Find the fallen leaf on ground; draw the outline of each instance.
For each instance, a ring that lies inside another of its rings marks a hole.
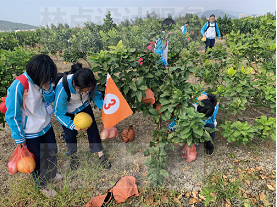
[[[231,182],[235,182],[237,180],[235,178],[231,178],[230,180]]]
[[[189,196],[190,198],[191,192],[187,192],[185,195],[188,199]]]
[[[200,186],[202,182],[201,183],[201,179],[196,185],[196,186]]]
[[[260,200],[264,201],[266,198],[266,196],[262,191],[259,196]]]
[[[151,196],[150,196],[146,199],[146,203],[147,205],[151,205],[154,201],[154,198],[152,194]]]
[[[272,182],[271,181],[271,185],[274,186],[272,187],[276,189],[276,183]]]
[[[276,190],[270,185],[267,185],[268,189],[274,191]]]
[[[188,169],[184,168],[183,167],[183,171],[186,171]]]
[[[251,198],[252,203],[255,205],[257,202],[258,201],[254,198]]]
[[[180,200],[178,198],[174,198],[174,201],[179,204],[181,204]]]
[[[261,170],[261,168],[260,167],[256,167],[256,170]]]
[[[245,183],[249,186],[250,186],[250,181],[248,180],[244,180]]]
[[[206,196],[203,196],[199,195],[199,196],[202,200],[206,200]]]
[[[194,198],[197,198],[198,192],[197,191],[193,191],[192,193]]]
[[[180,200],[184,194],[182,192],[177,198]]]
[[[139,172],[140,170],[140,166],[137,162],[135,165],[136,167],[132,169],[136,172]]]
[[[261,179],[265,179],[267,177],[264,175],[260,175]]]
[[[189,201],[189,205],[190,204],[200,203],[199,199],[195,198],[191,198]]]
[[[161,196],[161,200],[163,203],[167,203],[168,202],[168,198],[165,196]]]
[[[226,204],[231,205],[231,203],[229,199],[226,199]]]

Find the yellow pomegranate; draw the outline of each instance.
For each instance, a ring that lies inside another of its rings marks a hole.
[[[201,39],[204,43],[206,41],[206,37],[204,37]]]
[[[84,112],[81,112],[77,114],[74,118],[73,122],[76,127],[81,129],[85,129],[90,127],[93,121],[90,115]]]
[[[33,172],[36,166],[36,164],[33,158],[31,157],[24,157],[22,158],[18,161],[17,166],[18,171],[25,174],[29,174],[29,173]]]

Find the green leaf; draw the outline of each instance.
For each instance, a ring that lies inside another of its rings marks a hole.
[[[161,169],[160,172],[160,174],[166,177],[170,176],[169,175],[167,171],[163,169]]]
[[[174,144],[173,143],[169,143],[169,146],[172,151],[174,151]]]
[[[125,95],[128,93],[129,89],[130,89],[128,85],[126,85],[128,84],[124,85],[124,87],[123,91]]]
[[[166,111],[165,114],[166,119],[169,120],[171,117],[171,113],[168,111]]]
[[[145,78],[141,77],[136,81],[136,85],[139,86],[141,85],[144,79]]]
[[[131,48],[130,47],[129,52],[131,52],[131,53],[136,51],[136,49],[135,48]]]
[[[146,109],[144,110],[143,111],[143,115],[145,118],[148,114],[148,110]]]
[[[153,78],[154,77],[151,73],[147,73],[145,76],[145,78]]]
[[[113,181],[110,181],[110,184],[113,186],[117,183]]]
[[[137,95],[136,93],[138,100],[139,101],[141,101],[142,97],[142,92],[141,91],[137,91]]]
[[[130,85],[133,90],[133,91],[137,91],[137,86],[136,88],[135,82],[132,81],[128,83],[130,84]]]

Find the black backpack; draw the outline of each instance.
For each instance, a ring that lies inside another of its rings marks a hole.
[[[55,90],[57,85],[61,78],[62,78],[62,83],[66,92],[68,97],[67,99],[68,103],[71,97],[71,93],[69,87],[69,85],[67,79],[67,75],[72,74],[71,71],[67,71],[69,72],[59,73],[58,73],[56,78],[53,82],[53,89]]]
[[[207,31],[209,27],[214,27],[216,31],[217,24],[216,20],[215,22],[214,20],[215,26],[211,26],[210,23],[210,21],[208,21],[208,25],[205,31],[206,32]]]

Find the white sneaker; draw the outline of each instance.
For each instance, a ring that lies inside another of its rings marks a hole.
[[[58,173],[55,174],[57,175],[53,178],[49,180],[51,181],[61,181],[62,179],[62,175]]]
[[[47,185],[46,187],[40,190],[43,195],[49,198],[51,197],[55,198],[57,196],[57,192],[52,188],[51,190],[50,187]]]

